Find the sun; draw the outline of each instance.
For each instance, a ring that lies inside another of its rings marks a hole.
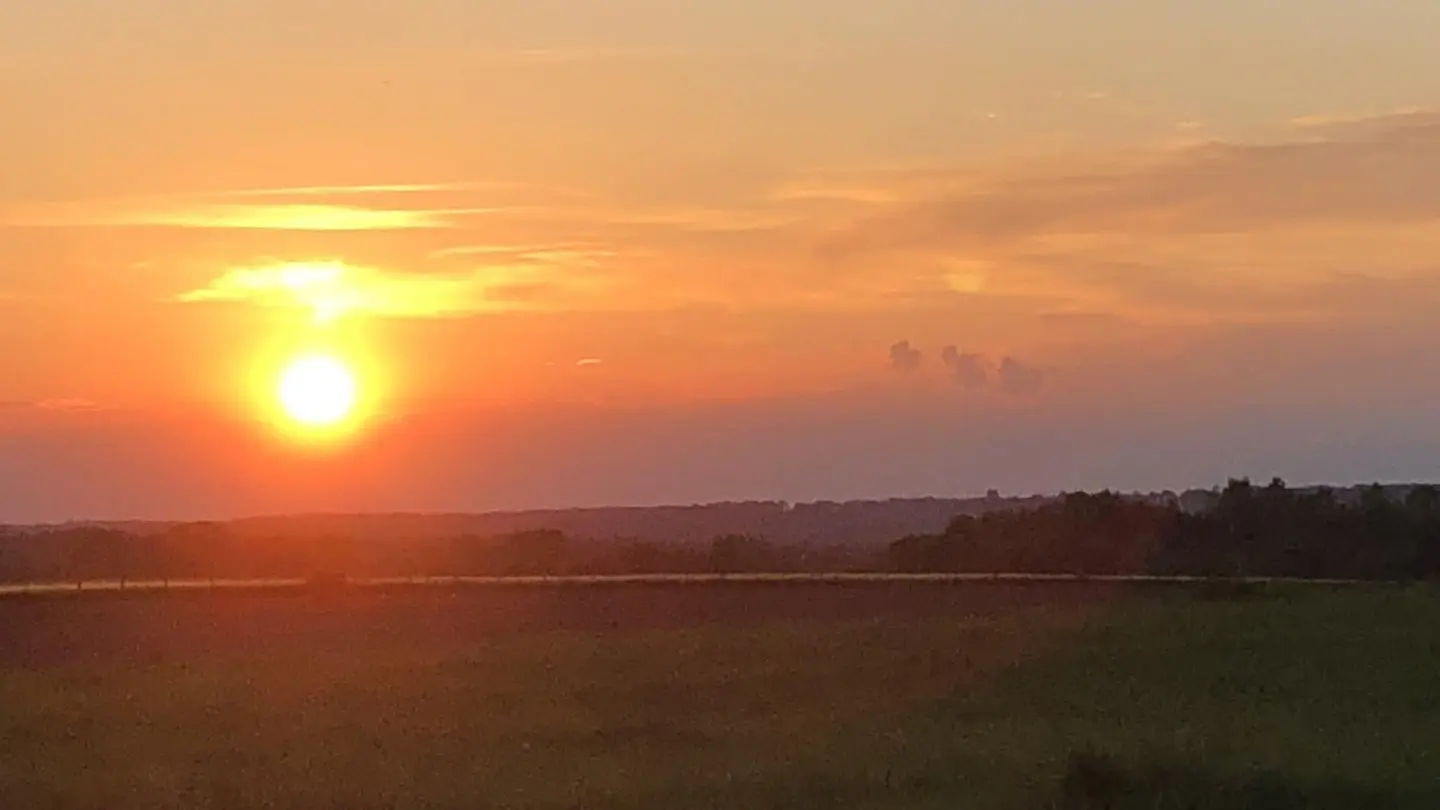
[[[294,359],[281,374],[277,391],[280,404],[286,414],[296,422],[309,427],[329,427],[341,423],[353,412],[357,396],[355,377],[344,363],[330,355],[308,355]]]

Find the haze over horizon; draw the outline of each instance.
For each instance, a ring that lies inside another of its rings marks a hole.
[[[655,0],[442,0],[217,4],[0,0],[0,522],[218,518],[303,512],[463,512],[551,507],[1054,492],[1067,489],[1180,490],[1243,476],[1302,484],[1440,480],[1440,55],[1440,4],[1421,0],[1147,3],[1026,0],[988,6],[929,0],[739,0],[676,5]],[[298,405],[277,395],[283,370],[315,351],[341,362],[357,396],[302,378]],[[332,436],[302,417],[330,410],[338,427]]]

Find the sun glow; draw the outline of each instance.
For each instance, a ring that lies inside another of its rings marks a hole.
[[[341,424],[353,413],[357,397],[357,385],[354,376],[346,365],[334,357],[327,355],[308,355],[296,359],[287,366],[280,377],[277,393],[280,404],[286,415],[296,423],[310,428],[326,428]]]
[[[526,262],[534,262],[544,252],[536,250],[525,262],[496,263],[459,272],[405,273],[332,261],[291,262],[231,269],[200,288],[181,293],[174,299],[183,303],[241,302],[265,306],[309,310],[313,326],[328,327],[359,316],[434,317],[534,308],[542,302],[515,295],[533,281],[536,268]],[[558,261],[564,252],[550,251],[547,260]],[[548,290],[549,282],[538,287]]]

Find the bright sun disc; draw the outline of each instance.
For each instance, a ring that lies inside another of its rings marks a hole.
[[[321,427],[336,424],[349,415],[355,405],[356,389],[354,377],[342,362],[327,356],[311,356],[294,360],[281,375],[278,392],[280,402],[284,410],[292,419],[305,425]]]

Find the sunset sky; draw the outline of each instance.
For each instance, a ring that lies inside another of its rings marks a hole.
[[[1440,479],[1440,6],[1432,0],[1008,0],[408,0],[189,2],[178,0],[0,0],[0,521],[146,517],[196,518],[313,510],[460,510],[762,498],[787,500],[1210,485],[1233,473],[1303,482]],[[363,401],[353,431],[323,444],[295,436],[273,400],[283,363],[304,351],[326,351],[352,368]]]

